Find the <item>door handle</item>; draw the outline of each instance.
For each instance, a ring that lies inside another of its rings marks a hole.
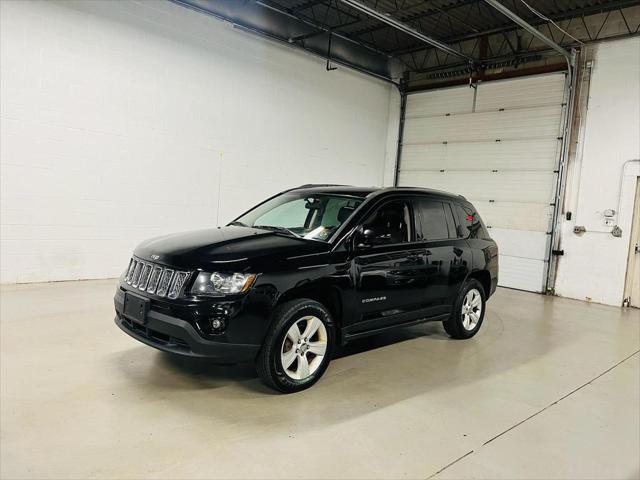
[[[635,244],[635,252],[636,254],[640,253],[640,244]]]

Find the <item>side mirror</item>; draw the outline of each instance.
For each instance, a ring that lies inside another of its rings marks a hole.
[[[375,226],[369,225],[371,226],[363,226],[356,234],[354,238],[354,244],[357,249],[369,248],[378,245],[384,245],[394,243],[395,239],[391,230],[385,227]]]

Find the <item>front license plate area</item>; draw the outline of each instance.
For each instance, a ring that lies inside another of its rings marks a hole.
[[[133,294],[125,291],[124,306],[124,316],[131,320],[141,324],[145,324],[150,303],[148,299]]]

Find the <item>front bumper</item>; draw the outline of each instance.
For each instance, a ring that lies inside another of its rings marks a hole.
[[[254,360],[258,353],[261,345],[251,344],[231,343],[206,339],[187,321],[150,309],[146,316],[146,321],[143,325],[123,316],[124,304],[124,292],[118,292],[114,300],[116,312],[115,321],[119,328],[132,337],[145,344],[166,352],[193,357],[208,358],[223,363],[236,363]]]

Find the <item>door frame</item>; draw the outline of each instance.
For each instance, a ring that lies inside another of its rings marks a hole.
[[[636,305],[631,305],[631,295],[633,287],[635,267],[636,262],[640,262],[639,254],[635,252],[636,244],[634,240],[640,236],[640,176],[636,176],[636,186],[634,192],[634,197],[629,242],[623,299],[623,306],[632,306],[636,307]],[[637,304],[637,308],[640,307],[640,299],[636,299]]]

